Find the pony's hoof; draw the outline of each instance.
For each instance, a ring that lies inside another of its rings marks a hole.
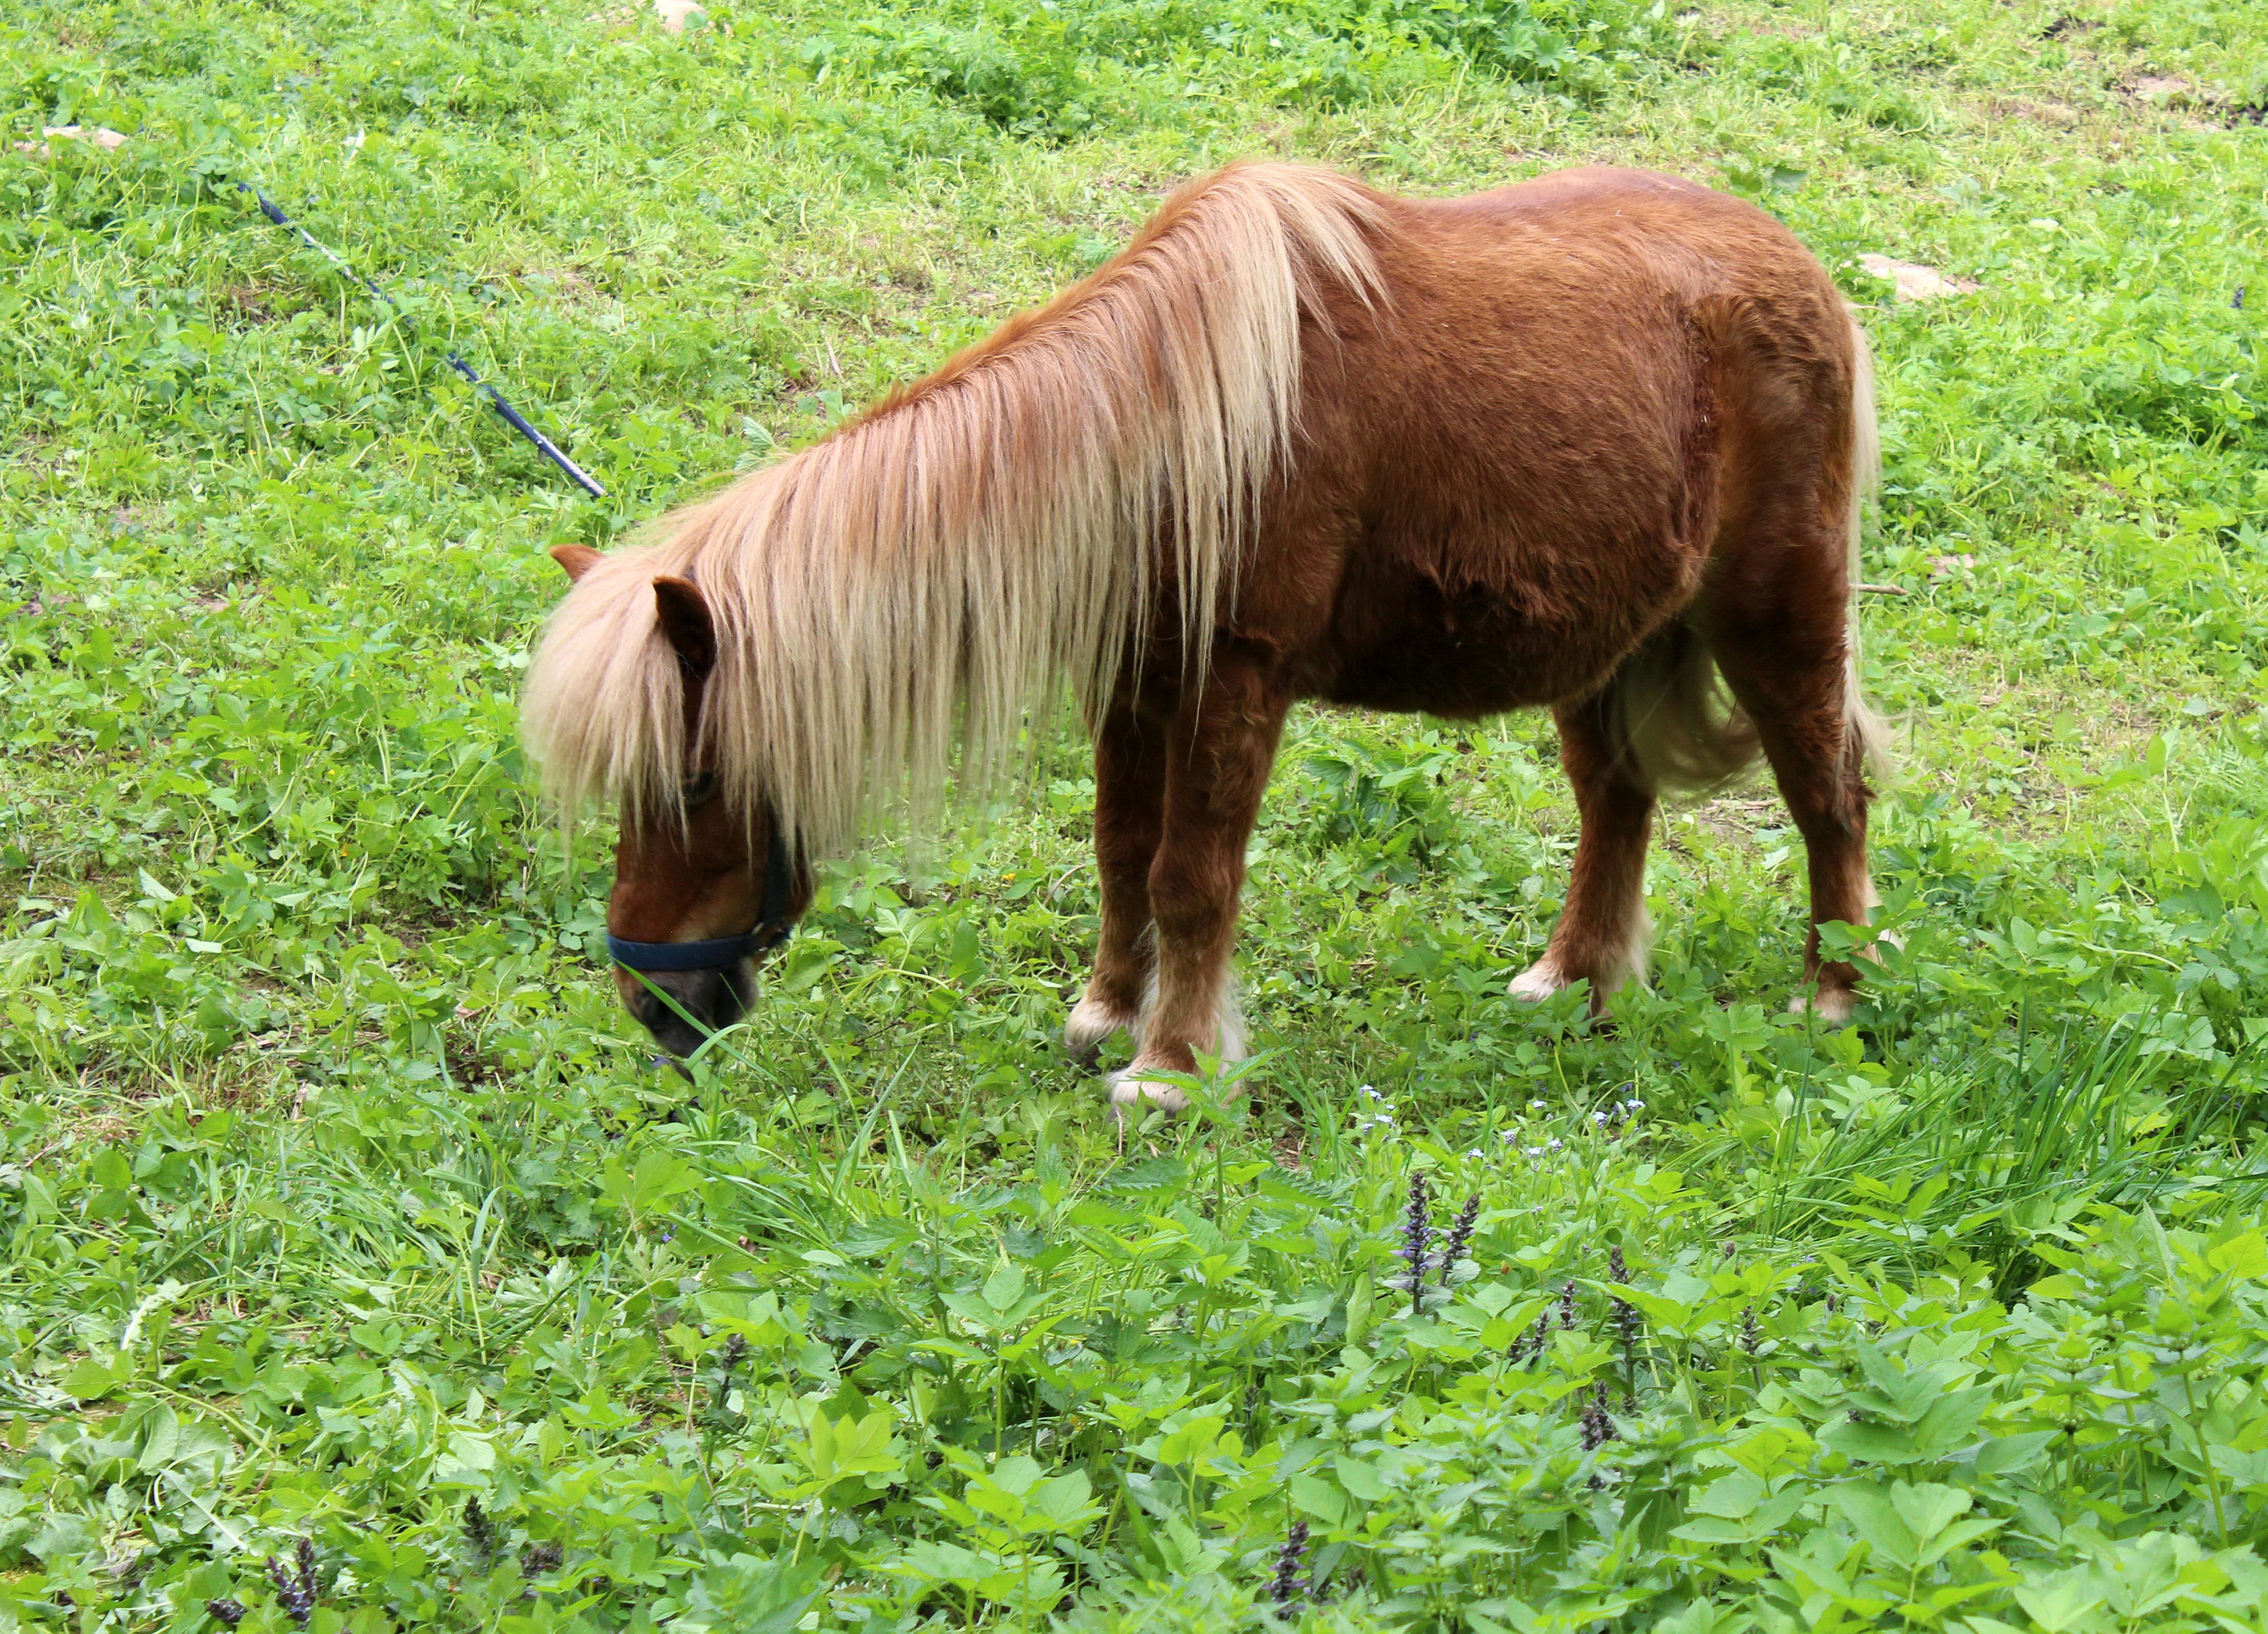
[[[1139,1077],[1138,1069],[1130,1066],[1108,1075],[1113,1116],[1122,1123],[1139,1116],[1147,1107],[1154,1107],[1172,1115],[1180,1115],[1188,1106],[1188,1096],[1176,1086]]]
[[[1075,1064],[1090,1071],[1099,1065],[1101,1046],[1115,1034],[1123,1030],[1138,1037],[1139,1016],[1125,1013],[1089,996],[1076,1004],[1067,1020],[1064,1031],[1065,1046]]]
[[[1528,1003],[1541,1003],[1572,984],[1561,974],[1555,961],[1548,955],[1536,962],[1510,983],[1508,992],[1513,998]]]
[[[1822,988],[1815,993],[1798,993],[1790,1000],[1789,1010],[1794,1014],[1811,1013],[1829,1027],[1839,1028],[1849,1024],[1855,1010],[1856,997],[1854,991],[1847,988]]]

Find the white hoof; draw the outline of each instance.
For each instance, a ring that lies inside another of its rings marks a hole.
[[[1129,1067],[1108,1075],[1114,1115],[1123,1120],[1138,1115],[1144,1105],[1153,1106],[1171,1115],[1177,1115],[1188,1108],[1188,1096],[1178,1086],[1138,1076],[1138,1068]]]
[[[1815,993],[1798,993],[1790,1000],[1790,1013],[1801,1014],[1808,1012],[1830,1027],[1839,1027],[1849,1024],[1855,1009],[1855,995],[1850,989],[1824,989]]]
[[[1141,1019],[1138,1013],[1119,1010],[1091,996],[1083,997],[1071,1012],[1064,1030],[1065,1046],[1075,1054],[1090,1056],[1115,1034],[1123,1029],[1139,1044]]]
[[[1511,997],[1530,1003],[1537,1003],[1548,999],[1571,984],[1562,975],[1555,961],[1548,953],[1511,983],[1508,991]]]

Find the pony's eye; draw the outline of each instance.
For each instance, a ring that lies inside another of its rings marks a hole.
[[[713,772],[704,771],[683,782],[681,786],[681,798],[684,806],[692,807],[703,803],[714,796],[717,791],[717,777]]]

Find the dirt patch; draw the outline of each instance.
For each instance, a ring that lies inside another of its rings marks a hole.
[[[2081,122],[2082,117],[2078,110],[2060,103],[2021,97],[1995,99],[1990,105],[1991,114],[1997,121],[2020,119],[2057,129],[2075,129]]]
[[[2143,75],[2124,81],[2117,87],[2122,93],[2132,98],[2171,101],[2177,98],[2185,99],[2195,92],[2190,81],[2178,76]]]
[[[106,127],[89,128],[72,124],[42,128],[42,141],[21,141],[13,144],[14,151],[43,158],[53,156],[53,142],[88,142],[107,151],[115,151],[130,139],[124,134]]]
[[[606,6],[590,14],[590,20],[609,28],[626,28],[635,26],[644,15],[652,15],[667,33],[681,33],[693,22],[706,20],[705,12],[696,0],[624,0],[624,3]]]
[[[220,299],[229,313],[246,324],[261,325],[272,321],[276,315],[275,304],[282,291],[276,288],[254,282],[226,286],[220,292]]]
[[[531,267],[520,268],[514,276],[516,280],[530,287],[532,291],[546,295],[563,303],[576,304],[595,298],[598,292],[593,281],[581,272],[572,268]]]
[[[2150,107],[2205,115],[2202,121],[2193,119],[2191,123],[2197,129],[2213,129],[2231,121],[2226,118],[2228,99],[2223,87],[2202,86],[2183,76],[2143,74],[2131,77],[2118,83],[2114,89],[2129,102]]]
[[[1772,792],[1751,789],[1717,796],[1677,815],[1720,841],[1751,843],[1764,831],[1787,828],[1792,821],[1784,804]]]
[[[1931,300],[1974,292],[1983,287],[1975,281],[1948,275],[1933,268],[1869,252],[1858,257],[1860,266],[1871,275],[1893,283],[1896,299],[1901,302]]]

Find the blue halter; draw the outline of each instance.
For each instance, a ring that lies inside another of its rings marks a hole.
[[[768,854],[765,883],[759,920],[752,931],[736,935],[691,941],[654,943],[627,940],[607,933],[608,952],[614,963],[641,973],[666,973],[730,968],[746,958],[759,957],[784,939],[792,926],[787,906],[793,882],[793,854],[777,823],[774,824]]]

